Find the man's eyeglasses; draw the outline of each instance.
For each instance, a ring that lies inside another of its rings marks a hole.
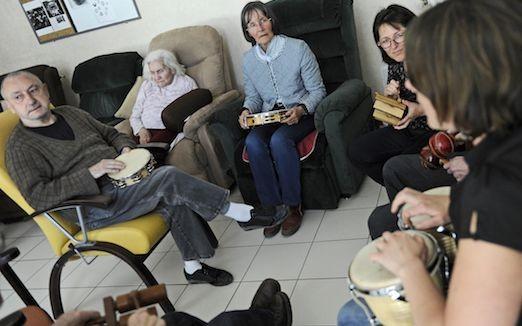
[[[396,43],[396,44],[400,44],[404,42],[405,38],[405,33],[403,32],[399,32],[395,34],[394,35],[392,39],[388,38],[386,38],[378,42],[378,46],[379,46],[384,49],[387,49],[391,47],[392,43],[392,41]]]
[[[253,21],[249,22],[247,25],[247,30],[252,30],[260,28],[261,26],[265,26],[268,22],[271,22],[272,18],[264,18],[266,17],[259,19],[257,22]]]

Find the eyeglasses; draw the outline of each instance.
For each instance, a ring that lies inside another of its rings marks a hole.
[[[389,38],[386,38],[378,42],[378,46],[382,47],[380,48],[386,49],[390,48],[392,44],[392,40],[397,44],[400,44],[404,42],[405,38],[405,33],[403,32],[399,32],[395,34],[394,35],[392,39]]]
[[[262,27],[260,26],[265,26],[267,23],[272,21],[272,18],[269,18],[263,17],[256,22],[252,21],[247,24],[247,30],[252,30]]]

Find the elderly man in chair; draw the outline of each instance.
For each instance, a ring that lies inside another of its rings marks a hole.
[[[3,97],[7,100],[11,110],[19,116],[20,122],[13,131],[8,141],[6,153],[6,164],[10,175],[29,204],[37,210],[47,209],[73,197],[102,194],[112,197],[112,203],[105,209],[88,207],[84,210],[87,229],[95,229],[133,219],[153,211],[159,212],[165,220],[184,260],[184,273],[189,283],[207,283],[217,286],[229,285],[233,280],[231,273],[200,263],[201,259],[212,257],[214,252],[201,223],[195,223],[198,215],[209,222],[220,213],[234,219],[245,230],[276,225],[282,222],[288,213],[288,207],[282,205],[257,211],[248,205],[229,202],[227,190],[188,175],[171,166],[160,167],[139,183],[123,188],[114,187],[106,175],[117,172],[125,167],[124,163],[114,159],[121,153],[131,150],[136,145],[131,139],[112,128],[97,121],[85,112],[69,106],[59,107],[51,111],[48,91],[45,85],[33,74],[21,71],[9,74],[3,81],[0,90]],[[64,214],[67,219],[73,217]]]

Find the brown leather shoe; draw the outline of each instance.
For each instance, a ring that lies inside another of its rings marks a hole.
[[[267,227],[263,229],[263,234],[265,238],[270,238],[274,237],[278,233],[281,228],[281,224],[271,227]]]
[[[294,206],[290,207],[290,211],[287,217],[283,223],[282,224],[282,235],[287,237],[292,235],[298,231],[301,225],[302,220],[303,216],[303,213],[301,209],[301,205],[297,205],[299,206]]]

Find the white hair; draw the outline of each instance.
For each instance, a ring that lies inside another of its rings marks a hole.
[[[154,61],[160,61],[173,72],[181,76],[185,75],[185,67],[178,62],[174,54],[167,50],[162,49],[158,49],[151,52],[147,55],[143,61],[143,78],[150,80],[150,75],[149,64]]]
[[[21,76],[24,76],[28,78],[32,79],[36,82],[38,86],[42,86],[44,84],[40,79],[39,77],[32,73],[24,70],[20,70],[18,71],[12,72],[8,74],[7,75],[2,81],[0,85],[0,95],[6,100],[7,100],[6,95],[8,94],[4,94],[4,86],[6,81],[13,78]]]

